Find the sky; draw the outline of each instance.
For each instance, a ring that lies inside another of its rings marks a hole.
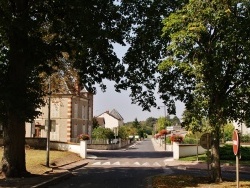
[[[162,101],[159,99],[159,95],[157,93],[155,94],[157,106],[161,106],[160,109],[155,108],[151,108],[151,112],[145,111],[143,111],[141,107],[135,104],[131,104],[131,100],[129,96],[130,95],[130,91],[121,91],[121,93],[118,93],[115,91],[113,82],[104,80],[104,82],[107,86],[106,92],[103,93],[100,88],[101,87],[96,86],[97,88],[97,93],[94,97],[94,105],[93,110],[94,116],[98,116],[106,111],[110,111],[114,109],[118,111],[123,118],[125,123],[126,122],[130,122],[135,120],[136,117],[138,121],[143,121],[150,117],[158,118],[160,117],[164,117],[165,115],[164,105]],[[117,54],[117,56],[121,59],[122,57],[125,53],[128,47],[123,47],[119,45],[115,44],[114,45],[114,50]],[[181,119],[182,118],[182,114],[184,110],[184,104],[178,101],[177,100],[176,107],[176,116]],[[167,116],[167,111],[166,114]]]
[[[94,105],[93,110],[94,116],[97,116],[101,114],[106,111],[110,111],[113,109],[117,110],[123,118],[125,123],[126,122],[130,122],[135,120],[136,117],[138,121],[143,121],[150,117],[158,118],[160,117],[164,117],[165,115],[164,105],[156,94],[157,100],[157,105],[161,106],[160,109],[155,108],[151,108],[151,112],[146,111],[142,111],[142,107],[139,106],[135,104],[131,104],[131,100],[129,96],[129,91],[123,91],[120,93],[115,92],[112,82],[106,82],[107,84],[107,89],[105,93],[103,93],[100,89],[100,88],[97,89],[97,93],[94,97]],[[184,104],[180,102],[176,102],[176,116],[181,119],[183,111],[184,111]],[[166,114],[167,116],[167,111]]]

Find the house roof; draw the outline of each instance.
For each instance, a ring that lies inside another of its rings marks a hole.
[[[106,113],[107,114],[118,120],[124,120],[122,116],[121,116],[117,110],[113,109],[113,110],[109,112],[110,111],[106,111],[99,115],[98,117],[101,116],[101,115]]]
[[[102,117],[96,117],[96,118],[98,125],[103,126],[101,125],[105,125],[105,119]]]
[[[109,113],[118,119],[121,120],[123,120],[123,118],[119,113],[119,112],[114,109]]]

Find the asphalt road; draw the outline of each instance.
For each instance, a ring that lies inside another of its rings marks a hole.
[[[143,141],[136,144],[125,150],[99,151],[88,151],[88,155],[89,154],[97,157],[90,161],[88,165],[82,168],[76,170],[72,172],[73,176],[71,178],[63,180],[59,184],[49,187],[62,188],[78,187],[91,188],[147,188],[150,183],[150,177],[159,174],[173,174],[177,175],[184,174],[189,174],[195,176],[207,176],[208,174],[206,169],[190,169],[188,170],[184,168],[183,169],[178,166],[169,167],[166,163],[171,163],[171,160],[167,162],[167,160],[173,158],[173,153],[164,151],[155,151],[152,143],[150,139],[147,139]],[[235,173],[231,172],[223,171],[221,176],[224,178],[235,180]],[[240,180],[250,180],[249,173],[240,174]]]
[[[164,152],[155,151],[150,138],[145,140],[136,144],[137,145],[132,146],[126,150],[102,151],[92,151],[87,153],[98,157],[95,159],[90,161],[88,165],[82,168],[78,169],[73,172],[74,176],[70,178],[63,181],[59,184],[50,187],[66,188],[73,187],[96,188],[138,188],[147,187],[149,179],[148,177],[163,173],[167,173],[168,169],[165,168],[164,160],[168,158],[172,158],[172,152]]]

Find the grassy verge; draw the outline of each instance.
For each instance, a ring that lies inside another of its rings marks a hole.
[[[51,170],[51,168],[46,166],[47,153],[46,150],[40,150],[30,149],[26,149],[26,170],[33,174],[43,174],[46,172]],[[60,164],[73,162],[79,160],[79,156],[76,154],[70,152],[64,151],[60,151],[50,150],[50,154],[49,159],[50,164],[54,163],[56,166],[57,161],[61,163]],[[0,157],[2,158],[3,153],[3,149],[1,147],[0,152]],[[67,161],[64,160],[68,159],[67,160]]]
[[[178,160],[182,161],[197,161],[197,156],[191,156],[187,157],[183,157]],[[235,165],[236,161],[237,160],[220,160],[221,164],[226,164]],[[201,154],[203,155],[198,155],[198,161],[202,162],[206,162],[207,159],[206,154]],[[240,159],[240,164],[243,165],[249,165],[250,167],[250,163],[249,159],[248,161],[241,161]]]
[[[153,188],[175,188],[192,187],[213,188],[235,188],[236,186],[236,182],[232,181],[224,181],[220,183],[214,183],[210,181],[210,178],[206,177],[195,177],[188,175],[159,175],[161,176],[157,176],[153,177],[152,182]],[[187,157],[185,157],[178,159],[181,161],[197,161],[197,156],[191,156]],[[250,182],[248,181],[240,181],[240,187],[250,187]],[[198,155],[198,161],[202,162],[206,162],[206,154],[202,154],[204,155]],[[235,161],[231,160],[221,160],[221,164],[225,164],[225,163],[233,165],[235,165]],[[240,164],[245,165],[250,165],[250,161],[240,161]]]

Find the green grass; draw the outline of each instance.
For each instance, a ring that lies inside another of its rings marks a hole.
[[[197,161],[197,155],[194,156],[182,157],[178,160],[183,161]],[[205,162],[207,157],[206,158],[206,154],[201,154],[203,155],[198,155],[198,161]]]
[[[182,157],[178,160],[183,161],[197,161],[197,156],[191,156],[187,157]],[[227,164],[234,165],[236,164],[236,160],[220,160],[221,164]],[[198,161],[202,162],[206,162],[207,159],[206,154],[201,154],[203,155],[198,155]],[[249,161],[241,160],[238,162],[242,165],[250,165],[250,159]]]
[[[46,166],[47,154],[46,150],[27,149],[26,150],[26,170],[33,174],[42,174],[50,170],[51,170],[51,168]],[[53,161],[57,160],[62,162],[63,159],[72,154],[71,152],[64,151],[60,151],[50,150],[50,154],[49,159],[50,165]],[[3,153],[3,148],[1,148],[0,151],[0,156],[2,159]],[[76,160],[73,156],[72,159],[72,160]],[[66,159],[68,160],[70,159]],[[66,161],[68,162],[70,161]]]

